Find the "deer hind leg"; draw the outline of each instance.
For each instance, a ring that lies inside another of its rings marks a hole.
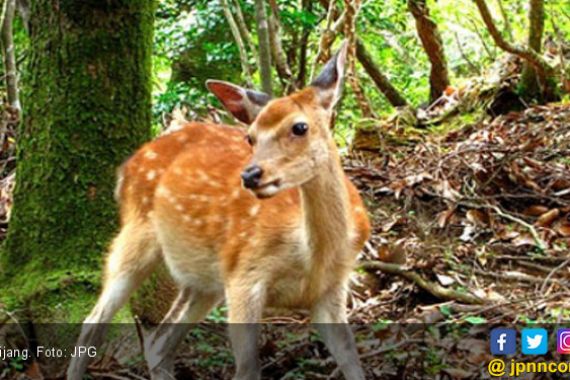
[[[102,342],[108,326],[115,314],[127,301],[131,295],[152,271],[160,259],[160,249],[150,226],[142,224],[131,224],[124,227],[114,241],[106,263],[104,284],[102,292],[95,306],[84,322],[80,336],[77,343],[78,346],[99,346]],[[71,359],[67,374],[67,380],[81,380],[88,364],[89,356],[84,355]]]
[[[320,299],[312,310],[312,322],[319,332],[325,344],[337,363],[346,380],[365,380],[364,373],[361,366],[354,338],[346,317],[346,291],[343,287],[329,292]]]
[[[152,335],[145,346],[145,355],[150,372],[152,380],[164,380],[175,379],[173,372],[174,372],[175,351],[177,347],[187,334],[193,323],[197,323],[205,318],[212,308],[216,306],[222,299],[222,295],[217,293],[210,293],[202,292],[186,287],[181,290],[168,313]]]

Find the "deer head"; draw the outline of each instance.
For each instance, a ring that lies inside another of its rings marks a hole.
[[[347,46],[345,42],[340,49],[324,67],[319,76],[306,88],[288,96],[271,100],[268,95],[250,90],[225,82],[211,80],[207,82],[207,87],[237,119],[249,125],[247,138],[253,150],[252,159],[242,172],[242,184],[260,198],[270,197],[285,189],[302,185],[316,176],[325,164],[336,157],[336,148],[329,127],[334,107],[340,97],[346,59]]]

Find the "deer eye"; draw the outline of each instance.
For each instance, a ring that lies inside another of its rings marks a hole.
[[[251,146],[255,145],[254,144],[254,141],[252,137],[249,134],[245,136],[245,139],[247,143]]]
[[[302,136],[306,134],[308,130],[308,125],[305,123],[304,123],[300,122],[302,123],[297,123],[293,125],[292,129],[292,133],[296,136]]]

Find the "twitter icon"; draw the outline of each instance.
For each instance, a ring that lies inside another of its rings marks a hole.
[[[546,330],[542,328],[524,328],[522,331],[521,341],[522,349],[522,353],[528,355],[542,355],[547,353],[548,347],[548,334]]]

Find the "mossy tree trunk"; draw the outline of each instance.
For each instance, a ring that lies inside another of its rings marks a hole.
[[[58,0],[36,0],[31,3],[30,29],[31,43],[29,62],[25,75],[22,98],[24,114],[18,137],[18,161],[14,208],[6,243],[3,249],[0,265],[4,278],[10,278],[9,285],[18,287],[14,297],[24,297],[38,291],[59,273],[78,278],[100,266],[101,258],[116,227],[116,206],[113,199],[116,168],[142,143],[151,138],[151,54],[155,5],[154,0]]]
[[[544,30],[544,0],[530,0],[529,17],[528,48],[533,50],[540,55],[542,48],[542,38]],[[527,99],[537,99],[541,100],[542,95],[539,80],[536,70],[528,61],[525,61],[519,85],[520,89],[521,95]]]

